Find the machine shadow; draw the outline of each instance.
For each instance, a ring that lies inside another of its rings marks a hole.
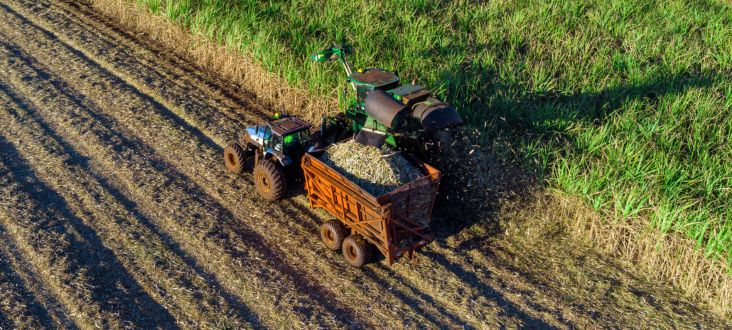
[[[449,86],[473,86],[449,89],[447,93],[476,95],[470,102],[462,102],[457,108],[468,114],[480,113],[482,117],[480,121],[493,124],[480,129],[464,132],[462,138],[480,142],[477,146],[458,143],[442,154],[433,155],[432,160],[444,173],[433,213],[434,232],[438,239],[450,237],[469,227],[478,224],[491,234],[498,235],[503,231],[501,224],[497,223],[493,214],[504,201],[519,197],[526,197],[543,186],[543,179],[550,169],[537,167],[536,155],[529,154],[518,148],[513,148],[506,152],[506,148],[537,140],[542,148],[551,141],[572,154],[581,154],[585,151],[577,148],[568,130],[572,124],[598,129],[623,111],[623,103],[642,100],[650,107],[657,105],[664,96],[671,94],[680,94],[692,88],[713,86],[724,73],[691,69],[685,72],[667,75],[658,75],[637,83],[626,83],[594,92],[561,93],[553,91],[539,92],[528,92],[518,95],[508,93],[521,88],[497,80],[496,73],[477,65],[471,70],[465,68],[460,76],[449,73],[442,73]],[[481,84],[467,84],[468,78],[480,76]],[[503,99],[499,95],[513,95]]]
[[[453,144],[446,152],[431,156],[431,162],[444,172],[433,212],[432,231],[438,241],[452,237],[473,226],[480,226],[482,234],[457,245],[455,254],[466,255],[470,251],[489,243],[490,238],[502,235],[505,224],[500,223],[496,214],[506,201],[517,198],[527,200],[544,186],[542,177],[549,169],[530,166],[532,154],[506,153],[501,148],[506,145],[516,145],[535,139],[544,145],[550,140],[559,141],[558,145],[567,146],[574,155],[585,152],[574,146],[572,136],[568,134],[569,125],[549,125],[545,123],[571,123],[599,129],[623,110],[623,103],[642,100],[652,109],[664,96],[685,93],[689,88],[708,87],[714,85],[723,73],[691,69],[685,72],[669,75],[658,75],[637,83],[625,83],[596,92],[559,93],[555,92],[529,92],[497,101],[499,95],[510,95],[509,90],[520,90],[519,86],[497,82],[495,73],[478,65],[472,70],[462,68],[461,75],[456,76],[449,72],[442,74],[449,86],[468,86],[458,92],[455,87],[446,94],[477,95],[472,101],[456,107],[466,112],[483,114],[482,122],[495,124],[480,131],[461,132],[463,141],[480,141],[479,146],[462,143]],[[467,285],[473,285],[501,304],[507,306],[507,313],[525,321],[533,328],[552,328],[549,324],[529,316],[500,293],[481,281],[480,277],[434,252],[425,252],[426,256],[451,271]],[[480,76],[482,84],[466,83],[469,76]],[[521,273],[531,280],[533,274]],[[490,249],[480,249],[481,253],[489,253]],[[540,311],[541,306],[532,306]]]

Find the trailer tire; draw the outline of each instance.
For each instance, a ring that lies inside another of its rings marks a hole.
[[[372,253],[371,247],[365,239],[361,235],[355,234],[347,237],[343,242],[342,249],[344,257],[348,263],[352,265],[357,267],[361,267],[371,259]]]
[[[332,250],[341,250],[344,239],[348,236],[348,232],[345,226],[338,220],[329,220],[324,223],[321,227],[321,238],[326,247]]]
[[[231,143],[225,147],[223,156],[226,167],[231,171],[237,174],[242,174],[246,170],[247,162],[247,156],[244,149],[239,144],[235,143]]]
[[[255,166],[253,174],[254,184],[259,195],[270,201],[274,201],[283,197],[286,191],[286,179],[283,171],[281,165],[269,159],[260,162]]]

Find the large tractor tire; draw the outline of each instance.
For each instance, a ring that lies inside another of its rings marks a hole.
[[[347,262],[352,265],[357,267],[361,267],[370,260],[372,255],[372,251],[371,247],[365,239],[361,235],[355,234],[347,237],[342,244],[342,248],[343,254]]]
[[[332,250],[337,250],[341,249],[344,239],[348,236],[348,232],[345,226],[338,220],[329,220],[322,224],[320,233],[322,240],[327,247]]]
[[[237,174],[242,174],[246,170],[247,162],[247,157],[244,149],[239,144],[235,143],[231,143],[225,147],[224,152],[224,161],[227,168],[231,171]]]
[[[281,165],[269,159],[260,162],[254,167],[253,177],[257,192],[264,198],[270,201],[274,201],[283,197],[286,191],[286,179]]]

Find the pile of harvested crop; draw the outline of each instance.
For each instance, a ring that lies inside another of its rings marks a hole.
[[[394,152],[387,149],[380,149],[376,147],[363,145],[352,140],[346,142],[335,144],[329,147],[321,159],[325,164],[331,167],[365,190],[375,196],[380,196],[421,177],[420,171],[408,161],[398,152]]]

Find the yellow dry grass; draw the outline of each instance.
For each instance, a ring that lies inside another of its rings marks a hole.
[[[728,315],[732,310],[732,280],[726,270],[727,266],[718,259],[707,259],[694,246],[693,242],[671,235],[650,231],[644,227],[622,223],[608,223],[601,214],[591,210],[577,198],[554,193],[552,198],[541,197],[535,202],[543,205],[524,217],[533,218],[552,223],[565,229],[572,233],[571,237],[592,242],[602,249],[620,258],[631,261],[643,269],[648,278],[661,280],[676,285],[689,295],[712,306],[717,310]],[[140,7],[124,0],[84,0],[106,16],[112,18],[131,31],[144,34],[157,44],[196,64],[202,69],[253,92],[271,108],[284,110],[302,117],[312,122],[329,109],[338,109],[336,97],[313,97],[303,88],[287,86],[282,79],[266,71],[244,54],[232,50],[223,45],[216,44],[201,36],[192,34],[165,18],[151,14],[147,8]],[[489,185],[493,181],[485,180]]]
[[[530,207],[523,205],[517,208],[516,202],[504,209],[506,221],[513,235],[540,236],[549,233],[588,243],[615,257],[629,262],[640,269],[647,278],[670,283],[682,290],[689,296],[697,301],[706,303],[722,315],[729,315],[732,311],[732,279],[729,275],[723,258],[706,258],[694,242],[671,234],[649,229],[645,219],[629,219],[627,223],[609,223],[603,215],[587,206],[580,198],[553,191],[546,191],[545,194],[538,194],[529,200],[519,201],[531,203]]]
[[[189,33],[181,27],[162,17],[151,14],[148,9],[133,4],[125,0],[84,0],[101,13],[117,21],[128,30],[146,34],[147,38],[159,45],[169,49],[179,56],[196,64],[199,68],[256,94],[257,99],[265,102],[269,108],[297,114],[304,119],[312,122],[326,112],[338,109],[338,102],[334,93],[329,97],[313,96],[304,89],[297,86],[290,86],[282,79],[264,69],[244,54],[209,40],[202,36]]]

